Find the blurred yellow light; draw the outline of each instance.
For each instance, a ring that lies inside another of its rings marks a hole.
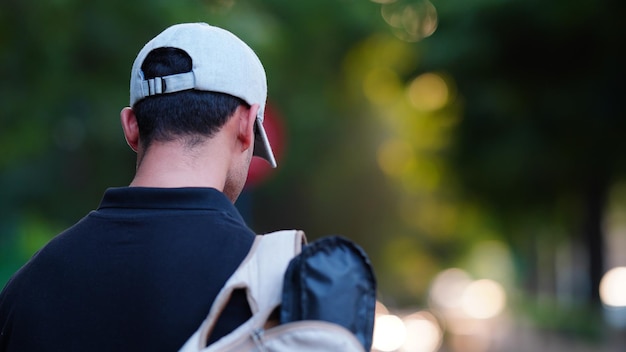
[[[462,297],[462,308],[465,313],[474,318],[479,319],[486,319],[494,317],[501,313],[505,306],[506,300],[506,295],[502,286],[498,283],[492,280],[486,279],[475,281],[468,285],[465,290]]]
[[[406,329],[404,323],[400,318],[394,315],[380,315],[375,318],[375,322],[373,336],[373,341],[372,345],[374,349],[385,352],[395,351],[405,343],[406,337]]]
[[[601,280],[600,285],[600,296],[603,303],[608,306],[617,307],[626,307],[626,267],[615,267],[606,273]]]
[[[378,163],[382,171],[388,175],[393,176],[400,176],[406,169],[412,160],[414,160],[414,151],[409,143],[400,139],[394,139],[386,142],[379,147],[378,152]]]
[[[393,70],[386,68],[377,68],[379,69],[374,69],[367,73],[363,82],[363,92],[369,101],[375,104],[384,105],[394,101],[394,99],[402,94],[403,87],[397,74]]]
[[[434,73],[425,73],[415,78],[410,84],[407,90],[407,94],[410,102],[417,110],[432,111],[442,108],[449,101],[449,89],[447,84],[442,77]]]
[[[437,351],[442,341],[442,332],[436,318],[431,314],[427,312],[419,312],[408,316],[403,319],[406,329],[406,339],[400,351],[409,352],[432,352]]]

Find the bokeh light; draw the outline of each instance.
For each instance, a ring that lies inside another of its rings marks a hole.
[[[436,8],[430,1],[426,0],[412,2],[404,2],[400,1],[383,3],[381,7],[381,14],[383,18],[391,27],[395,36],[407,42],[416,42],[432,35],[436,30],[438,23],[438,17]]]
[[[374,104],[383,105],[390,103],[399,95],[403,88],[398,75],[393,70],[386,68],[377,68],[368,72],[363,81],[363,90],[366,97]]]
[[[375,312],[376,316],[381,315],[385,315],[389,314],[389,311],[387,307],[381,302],[377,300],[376,303],[375,308]]]
[[[406,338],[404,343],[400,350],[406,352],[433,352],[438,350],[442,342],[442,338],[443,334],[441,328],[436,319],[431,313],[424,311],[420,311],[404,318],[403,320],[406,330]]]
[[[435,306],[450,309],[461,307],[463,294],[465,290],[471,282],[470,276],[463,270],[456,268],[450,268],[438,274],[433,281],[431,288],[430,297],[435,305]]]
[[[379,148],[378,153],[378,163],[382,171],[388,175],[398,177],[402,175],[403,173],[415,159],[415,154],[410,144],[406,141],[399,139],[391,139],[382,144]]]
[[[505,290],[501,283],[491,279],[484,279],[474,280],[465,270],[458,268],[450,268],[439,273],[432,282],[429,295],[431,307],[437,314],[445,326],[445,331],[455,338],[459,336],[471,337],[470,340],[481,339],[494,334],[494,324],[498,324],[496,318],[502,315],[507,303]]]
[[[600,283],[600,296],[603,303],[608,306],[615,307],[626,307],[626,267],[615,267],[607,272],[603,277]]]
[[[375,318],[374,332],[373,337],[373,343],[372,345],[375,350],[386,352],[394,351],[400,348],[405,342],[407,334],[406,328],[403,321],[398,316],[389,314],[390,315],[380,315]]]
[[[462,308],[465,313],[471,317],[477,319],[488,319],[496,316],[502,312],[506,303],[506,295],[502,286],[498,283],[492,280],[486,279],[474,281],[465,288],[462,297]]]
[[[446,105],[449,99],[449,89],[447,83],[440,75],[433,73],[424,73],[413,80],[408,86],[407,93],[409,100],[412,106],[419,110],[426,111],[433,111],[441,108]]]
[[[493,279],[505,287],[511,287],[514,285],[515,271],[512,254],[510,250],[504,242],[494,239],[477,242],[468,253],[463,266],[473,273],[476,277]],[[496,238],[496,235],[491,236]]]

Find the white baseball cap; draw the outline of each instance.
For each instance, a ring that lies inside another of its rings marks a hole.
[[[223,29],[203,23],[185,23],[171,26],[147,43],[139,53],[133,64],[130,82],[130,102],[131,106],[145,97],[176,92],[191,89],[224,93],[240,98],[250,105],[260,104],[256,119],[254,155],[264,158],[273,168],[277,165],[263,125],[267,93],[266,75],[260,60],[250,47],[233,34]],[[192,58],[192,68],[190,72],[149,79],[145,79],[141,67],[147,55],[153,50],[162,47],[173,47],[184,51]]]

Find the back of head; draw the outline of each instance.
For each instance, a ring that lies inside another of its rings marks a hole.
[[[185,23],[171,26],[147,43],[139,53],[133,65],[130,83],[130,103],[137,117],[143,148],[147,147],[155,140],[166,141],[182,137],[188,145],[193,145],[214,134],[240,104],[259,105],[255,126],[254,154],[264,158],[275,168],[276,163],[263,126],[267,89],[265,71],[259,59],[250,47],[233,34],[223,29],[203,23]]]
[[[149,96],[136,102],[133,108],[137,118],[142,145],[145,151],[154,141],[165,142],[180,139],[188,146],[192,147],[206,138],[210,138],[218,131],[239,105],[248,105],[245,101],[236,97],[222,93],[195,90],[191,89],[162,95]],[[178,48],[166,47],[160,47],[149,52],[142,64],[141,69],[146,79],[150,79],[184,73],[191,72],[192,66],[192,60],[186,52]]]

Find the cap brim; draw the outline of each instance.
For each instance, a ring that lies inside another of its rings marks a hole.
[[[273,153],[266,133],[261,119],[257,117],[255,125],[255,142],[254,146],[253,155],[260,157],[266,160],[270,164],[272,168],[276,168],[277,164]]]

